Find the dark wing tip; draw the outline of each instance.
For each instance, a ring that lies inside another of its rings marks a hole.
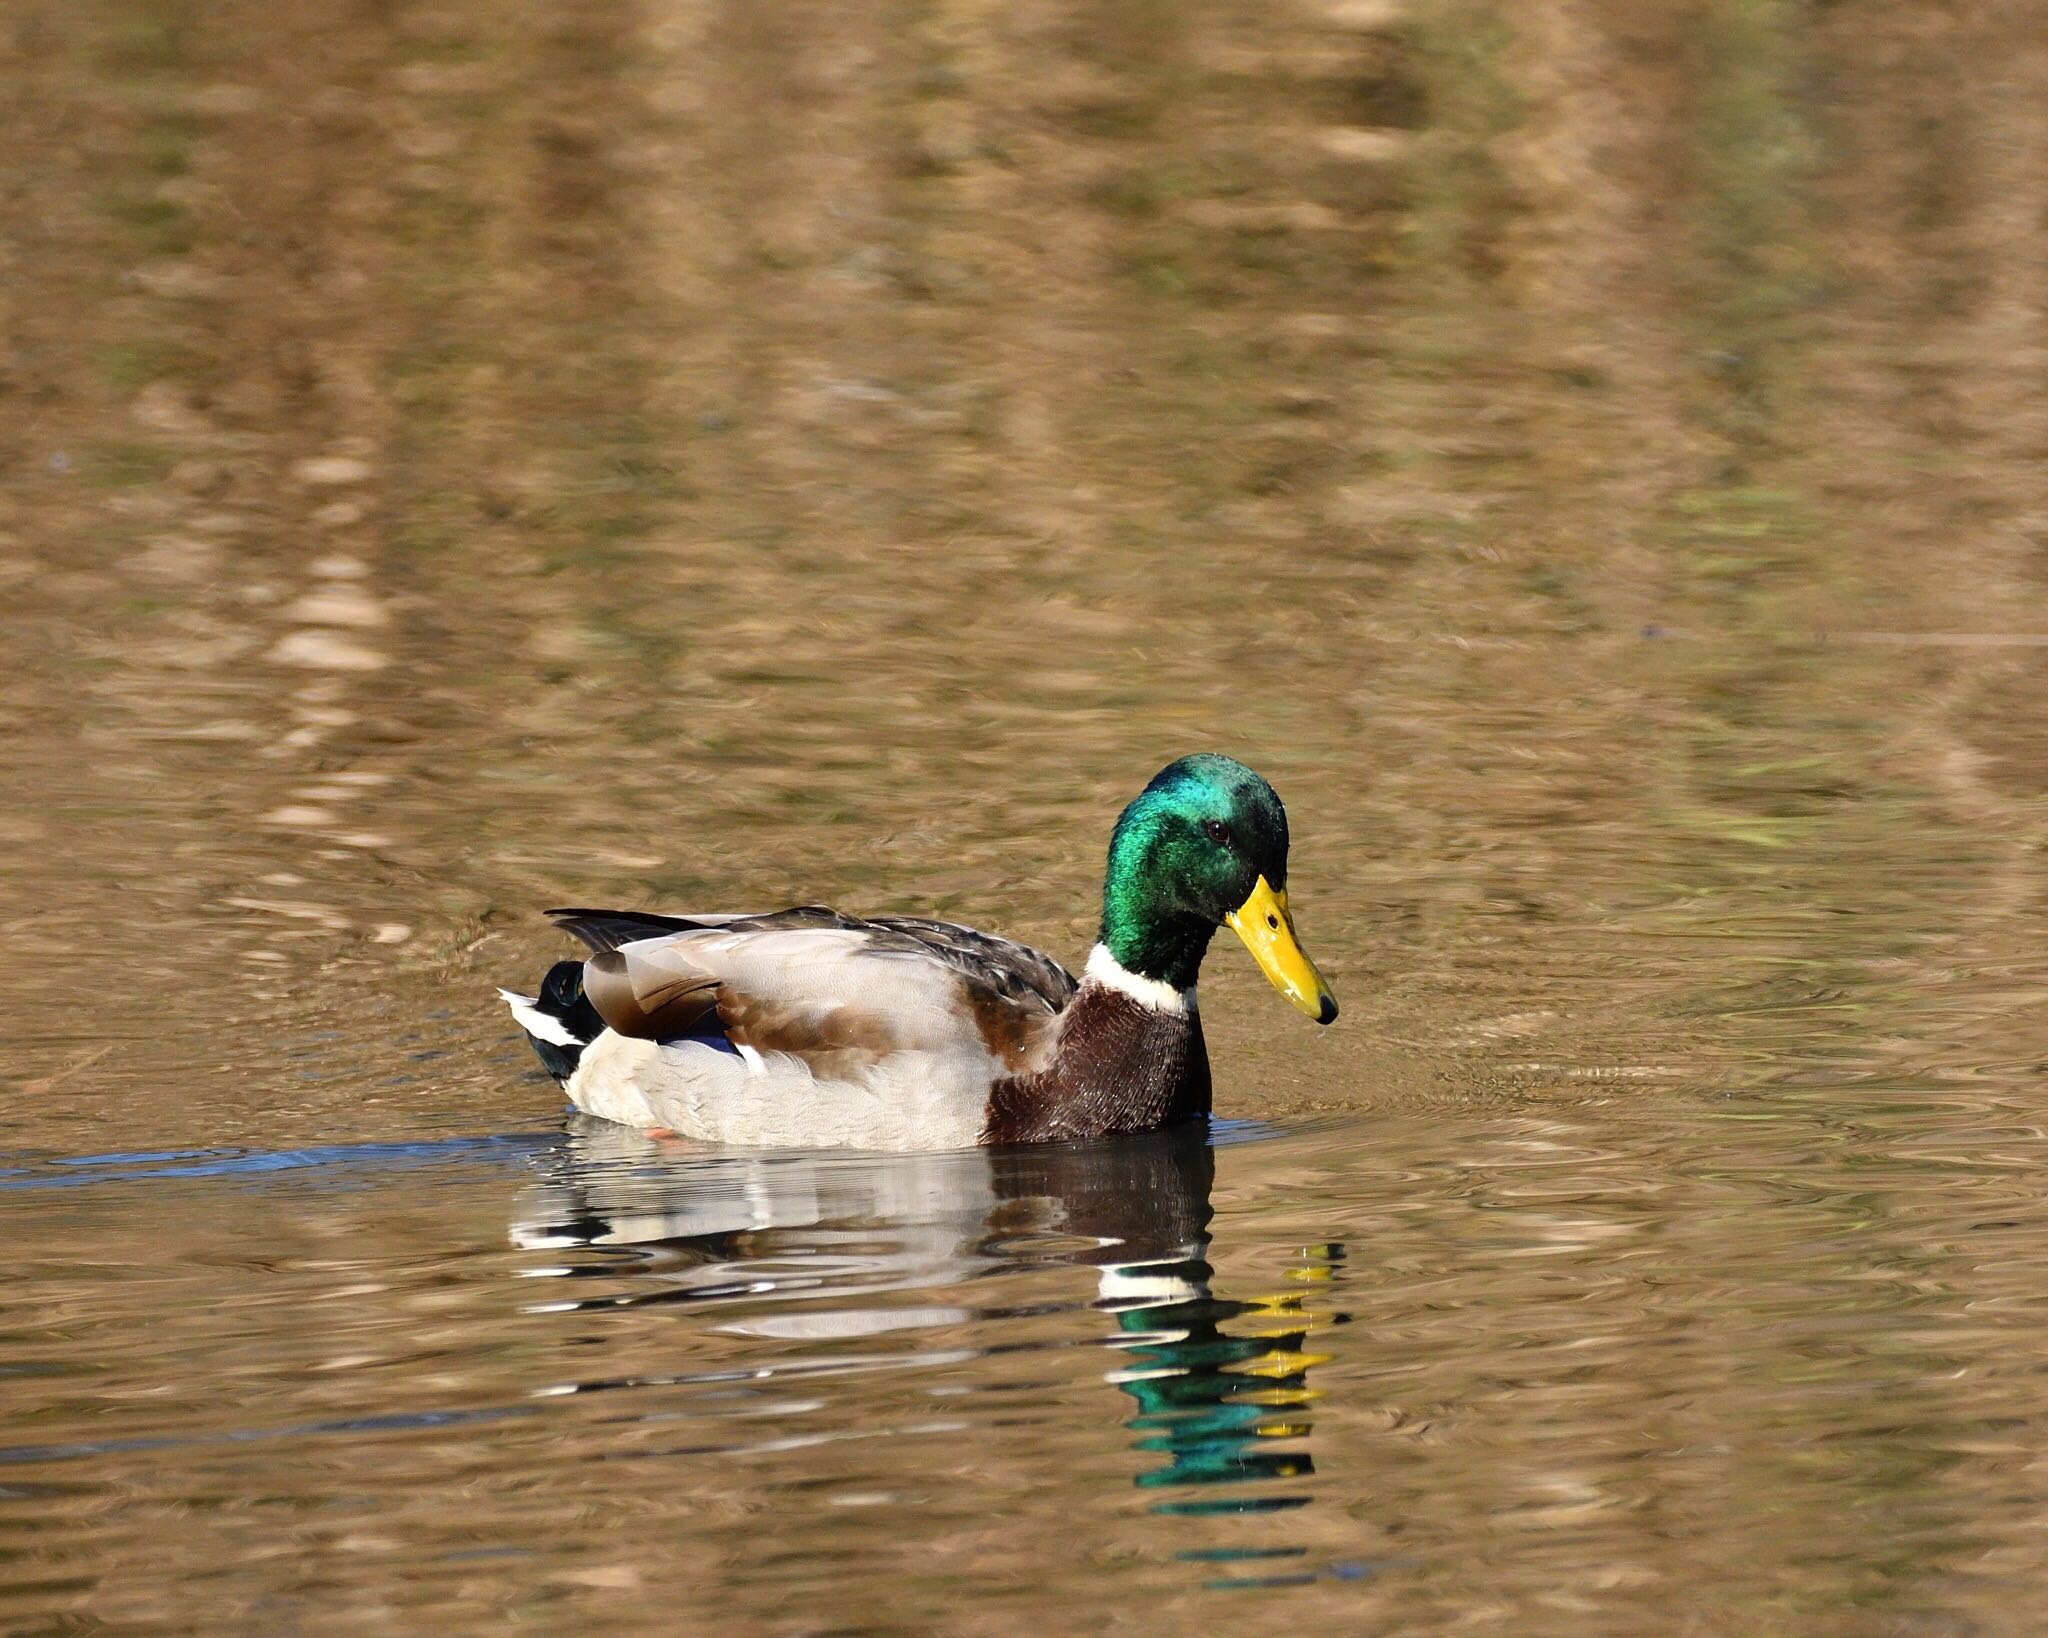
[[[544,912],[554,925],[578,938],[594,952],[603,952],[637,940],[689,929],[697,925],[686,918],[645,912],[566,907],[549,909]]]

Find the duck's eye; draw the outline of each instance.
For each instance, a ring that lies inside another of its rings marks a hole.
[[[1230,830],[1228,825],[1221,821],[1213,819],[1203,821],[1203,829],[1207,837],[1216,844],[1227,846],[1230,840]]]

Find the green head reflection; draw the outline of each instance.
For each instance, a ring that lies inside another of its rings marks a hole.
[[[1328,1243],[1305,1248],[1287,1276],[1297,1289],[1242,1301],[1217,1297],[1205,1237],[1177,1260],[1111,1266],[1102,1270],[1103,1304],[1114,1313],[1130,1363],[1108,1377],[1140,1407],[1127,1424],[1138,1436],[1134,1448],[1161,1458],[1133,1481],[1143,1489],[1230,1486],[1307,1478],[1315,1470],[1306,1442],[1312,1430],[1310,1371],[1329,1357],[1309,1349],[1310,1332],[1341,1320],[1310,1307],[1310,1299],[1344,1257],[1343,1247]],[[1278,1512],[1308,1504],[1307,1494],[1264,1489],[1220,1495],[1181,1497],[1159,1501],[1155,1511],[1184,1515]]]

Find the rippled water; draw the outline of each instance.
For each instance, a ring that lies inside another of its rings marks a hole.
[[[0,15],[0,887],[10,1121],[0,1200],[12,1272],[0,1342],[0,1623],[17,1630],[936,1630],[2029,1631],[2047,1585],[2042,1066],[2048,1059],[2048,807],[2044,36],[2024,9],[1720,0],[1679,8],[1456,0],[929,3],[17,0]],[[1293,904],[1346,1011],[1317,1033],[1222,945],[1203,980],[1220,1127],[1132,1145],[908,1158],[708,1153],[569,1122],[490,995],[560,952],[534,913],[556,902],[934,910],[1082,956],[1110,818],[1154,767],[1197,746],[1237,753],[1273,777],[1294,818]]]

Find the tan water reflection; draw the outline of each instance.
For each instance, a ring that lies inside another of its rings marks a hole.
[[[2043,281],[2048,36],[2026,8],[1723,0],[1667,9],[1565,0],[903,6],[18,0],[0,16],[0,924],[16,998],[0,1017],[24,1176],[74,1155],[459,1140],[544,1126],[556,1110],[487,1002],[555,948],[531,911],[588,899],[938,909],[1079,954],[1090,933],[1103,832],[1136,779],[1189,747],[1228,749],[1270,773],[1296,818],[1295,900],[1347,1014],[1312,1037],[1220,951],[1204,989],[1225,1114],[1345,1123],[1265,1150],[1222,1302],[1272,1290],[1307,1246],[1346,1245],[1350,1326],[1316,1375],[1315,1504],[1299,1510],[1312,1616],[1625,1629],[1683,1601],[1729,1624],[2009,1621],[2045,1577],[2027,1519],[2044,1405],[2031,1329],[2044,1020]],[[134,1414],[150,1439],[524,1401],[502,1365],[507,1184],[430,1170],[240,1211],[207,1180],[16,1192],[22,1326],[0,1345],[11,1444],[76,1441]],[[230,1471],[79,1456],[27,1499],[11,1607],[32,1625],[108,1604],[178,1620],[137,1589],[168,1543],[260,1613],[287,1583],[361,1617],[414,1504],[474,1518],[480,1554],[585,1425],[516,1418],[439,1431],[416,1498],[374,1478],[343,1505],[252,1441]],[[654,1547],[715,1542],[730,1611],[828,1610],[805,1548],[880,1622],[902,1560],[781,1472],[769,1549],[743,1483],[611,1550],[637,1499],[593,1464],[538,1580],[489,1559],[390,1601],[478,1624],[543,1584],[626,1623],[677,1607]],[[1077,1428],[1141,1411],[1095,1376],[1056,1412],[1058,1458],[951,1485],[947,1562],[988,1600],[957,1625],[1044,1615],[1047,1545],[1086,1534],[1087,1586],[1141,1631],[1204,1594],[1131,1485],[1133,1452]],[[298,1258],[258,1324],[216,1312],[217,1290]],[[649,1370],[690,1370],[652,1330]]]

